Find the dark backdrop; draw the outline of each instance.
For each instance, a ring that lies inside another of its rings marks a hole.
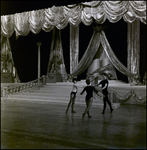
[[[46,75],[49,57],[51,39],[52,35],[52,31],[50,32],[46,32],[42,30],[39,34],[36,35],[30,32],[28,36],[20,36],[16,41],[15,32],[10,39],[11,46],[12,50],[12,54],[14,59],[14,63],[19,75],[21,82],[25,82],[33,80],[37,78],[38,53],[38,49],[37,42],[42,42],[41,49],[41,75]],[[104,24],[107,25],[105,32],[110,45],[112,49],[120,61],[127,67],[127,24],[122,18],[119,22],[115,23],[110,23],[107,19]],[[5,15],[19,13],[26,11],[30,11],[35,10],[52,7],[53,5],[58,6],[83,2],[79,0],[80,1],[1,1],[1,15]],[[79,50],[80,48],[79,57],[79,61],[84,53],[88,45],[90,40],[93,33],[92,27],[94,23],[90,26],[86,26],[81,22],[79,33]],[[140,72],[142,78],[146,70],[146,25],[141,22],[141,26],[140,53]],[[62,41],[63,51],[67,73],[69,73],[69,67],[70,69],[69,62],[70,62],[69,57],[69,24],[65,29],[61,30]],[[117,75],[119,80],[127,82],[127,77],[116,70]],[[80,79],[84,79],[86,76],[86,71],[77,77]]]

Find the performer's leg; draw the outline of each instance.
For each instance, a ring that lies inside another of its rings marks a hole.
[[[89,113],[90,108],[92,104],[92,98],[90,98],[88,104],[87,112],[88,116],[88,118],[91,118],[92,117]]]
[[[88,101],[85,97],[86,106],[85,110],[83,114],[82,118],[83,120],[87,111],[88,105]]]
[[[88,116],[90,116],[89,113],[89,108],[88,110],[89,105],[89,101],[91,100],[87,101],[86,100],[86,104],[87,106],[86,108],[87,110],[86,109]]]
[[[106,100],[110,108],[110,114],[113,110],[111,103],[108,98],[107,96],[106,99]]]
[[[70,96],[70,100],[67,107],[66,114],[67,114],[69,108],[73,98],[73,93],[71,93]]]
[[[105,112],[106,106],[106,95],[103,99],[103,103],[104,103],[102,114],[106,113]]]
[[[72,108],[71,112],[73,113],[77,113],[74,111],[74,106],[76,95],[74,93],[74,97],[72,99],[72,103],[71,108]]]
[[[86,108],[84,114],[83,112],[83,117],[82,118],[84,119],[86,113],[87,113],[89,118],[91,117],[89,113],[89,110],[91,106],[92,102],[92,98],[91,98],[87,100],[86,98]]]

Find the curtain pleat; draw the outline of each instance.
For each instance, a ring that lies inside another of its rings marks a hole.
[[[107,55],[109,59],[115,68],[123,74],[130,77],[134,76],[136,74],[134,74],[125,67],[118,59],[111,48],[109,44],[105,35],[104,31],[102,31],[101,34],[100,39],[101,37],[101,42],[105,52]]]
[[[14,15],[8,15],[4,16],[1,16],[1,35],[7,37],[7,38],[11,37],[14,32]]]
[[[44,9],[36,11],[31,11],[29,14],[29,19],[30,29],[32,33],[37,34],[41,31],[42,26],[44,23]]]
[[[86,51],[85,52],[78,65],[73,71],[71,75],[74,76],[76,76],[80,74],[86,70],[90,65],[91,64],[94,57],[97,51],[99,46],[100,46],[100,36],[99,32],[95,31],[94,31],[93,35],[89,44]]]
[[[52,39],[50,53],[50,57],[48,65],[48,70],[47,74],[50,73],[54,73],[63,75],[63,79],[67,78],[67,76],[64,60],[63,51],[62,44],[61,35],[61,31],[55,28],[53,30]]]
[[[14,15],[14,28],[16,35],[17,39],[19,36],[27,36],[28,35],[30,31],[29,16],[29,12],[26,12],[22,13],[18,13]]]
[[[79,26],[75,27],[75,26],[70,25],[70,73],[72,73],[72,72],[77,65],[78,65],[79,55]]]
[[[19,75],[18,77],[17,69],[15,67],[12,55],[10,42],[9,39],[10,38],[7,38],[2,35],[1,38],[1,71],[2,73],[2,69],[7,69],[10,74],[11,72],[11,75],[17,79],[17,82],[20,82]]]
[[[64,6],[63,8],[68,20],[67,20],[70,24],[74,26],[78,26],[81,22],[81,18],[82,6],[78,4],[74,4],[76,5],[72,5]]]

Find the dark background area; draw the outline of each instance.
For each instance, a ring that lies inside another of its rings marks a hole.
[[[41,76],[47,74],[47,69],[49,58],[50,46],[51,42],[52,32],[46,32],[42,30],[39,34],[33,34],[31,31],[28,36],[20,36],[16,41],[15,32],[10,38],[11,48],[15,66],[17,70],[21,82],[27,82],[33,80],[37,78],[38,58],[38,49],[37,42],[42,42],[41,49]],[[105,31],[107,38],[112,49],[120,61],[127,67],[127,23],[122,19],[116,23],[110,23],[107,19],[104,24],[107,25],[107,29]],[[58,6],[62,6],[72,4],[80,3],[85,1],[81,0],[73,1],[58,1],[53,1],[1,1],[1,16],[6,15],[24,12],[25,11],[29,11],[41,9],[48,8],[52,7],[53,5]],[[79,60],[81,59],[88,45],[90,40],[93,33],[92,27],[94,23],[89,26],[85,26],[81,21],[79,32]],[[140,22],[140,31],[141,35],[140,42],[140,74],[142,79],[146,70],[146,25]],[[70,49],[69,42],[69,25],[61,31],[63,51],[67,73],[69,73],[69,67],[70,69],[69,62],[70,62],[69,57],[69,47]],[[127,77],[116,70],[117,75],[119,80],[127,82]],[[80,79],[84,79],[86,76],[86,71],[77,77]]]

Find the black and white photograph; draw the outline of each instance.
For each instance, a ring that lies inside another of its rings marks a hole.
[[[46,1],[1,1],[1,47],[0,51],[1,57],[1,149],[146,149],[146,76],[147,71],[146,62],[146,53],[147,49],[146,44],[147,39],[146,29],[147,25],[146,10],[146,1],[127,1],[71,0],[67,1],[51,0]]]

